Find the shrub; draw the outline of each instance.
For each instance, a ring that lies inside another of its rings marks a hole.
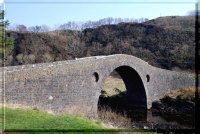
[[[132,128],[133,123],[131,122],[131,118],[130,118],[125,114],[127,113],[119,114],[121,113],[117,113],[113,111],[112,110],[112,109],[108,107],[101,107],[100,109],[99,107],[98,115],[101,120],[108,125],[115,126],[113,127],[128,128]]]
[[[45,53],[43,56],[43,61],[46,62],[50,62],[54,61],[53,55],[52,57],[49,53]]]

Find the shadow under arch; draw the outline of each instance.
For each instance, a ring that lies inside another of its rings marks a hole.
[[[126,88],[127,94],[126,92],[126,96],[130,102],[128,105],[130,109],[131,108],[145,109],[146,111],[147,107],[147,98],[145,88],[142,80],[140,76],[136,70],[128,66],[121,66],[115,69],[115,70],[121,77],[124,82]]]
[[[110,74],[114,71],[118,73],[123,81],[126,89],[126,91],[113,96],[107,97],[103,97],[100,95],[98,104],[98,108],[101,112],[102,109],[100,108],[110,108],[113,112],[120,113],[125,113],[134,120],[146,120],[147,118],[147,98],[145,88],[142,80],[140,76],[136,70],[129,66],[119,66],[110,73]]]

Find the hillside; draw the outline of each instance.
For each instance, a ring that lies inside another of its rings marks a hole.
[[[184,70],[194,70],[195,52],[195,47],[194,18],[186,16],[184,17],[172,16],[174,17],[162,17],[142,23],[123,23],[112,25],[104,25],[97,28],[91,29],[86,29],[82,31],[60,30],[53,31],[44,33],[31,33],[29,32],[23,33],[12,31],[7,31],[7,35],[14,39],[14,48],[11,55],[6,59],[6,65],[17,65],[38,63],[45,62],[49,62],[61,60],[68,60],[73,59],[76,57],[83,57],[88,56],[103,55],[118,54],[120,53],[133,55],[142,59],[146,61],[150,64],[159,67],[167,69],[175,70],[179,69]]]
[[[178,30],[190,31],[194,32],[195,28],[195,16],[186,16],[188,17],[184,16],[169,16],[165,17],[160,17],[156,19],[153,19],[144,23],[145,24],[154,25],[159,26],[165,28],[170,28]]]

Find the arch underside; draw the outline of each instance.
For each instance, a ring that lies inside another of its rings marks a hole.
[[[147,109],[147,98],[144,86],[141,78],[137,72],[132,68],[128,66],[121,66],[115,69],[115,70],[121,77],[124,82],[124,83],[126,87],[126,92],[127,90],[126,96],[128,100],[128,104],[126,104],[129,109]]]

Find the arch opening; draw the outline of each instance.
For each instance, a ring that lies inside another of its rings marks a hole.
[[[123,80],[126,87],[127,92],[126,97],[128,98],[129,102],[128,104],[130,105],[129,108],[134,109],[147,109],[147,101],[146,92],[141,78],[137,72],[132,68],[128,66],[122,66],[115,69],[119,74]]]
[[[128,66],[120,66],[113,71],[108,78],[106,78],[102,87],[101,94],[99,98],[98,107],[98,111],[100,111],[108,109],[116,113],[120,113],[122,114],[126,113],[126,116],[131,117],[132,120],[146,120],[147,114],[147,99],[145,89],[141,78],[137,72],[132,68]],[[108,85],[105,84],[113,84],[112,87],[114,91],[117,94],[109,95],[108,90],[104,88]],[[98,115],[103,114],[98,112]],[[119,81],[121,78],[121,82]],[[112,81],[111,82],[111,83],[108,82]]]
[[[150,76],[147,74],[146,76],[147,82],[150,82]]]
[[[99,78],[99,76],[97,72],[94,72],[93,75],[95,79],[95,82],[98,82]]]

